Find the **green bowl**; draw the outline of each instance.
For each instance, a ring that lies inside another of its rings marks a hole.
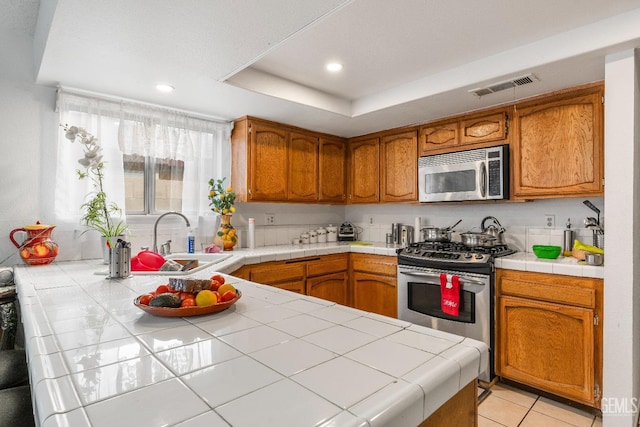
[[[561,246],[545,245],[533,245],[532,249],[534,253],[538,258],[547,259],[557,259],[561,252]]]

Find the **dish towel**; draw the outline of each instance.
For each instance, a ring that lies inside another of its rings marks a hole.
[[[448,275],[444,273],[440,273],[441,297],[441,308],[444,313],[454,316],[458,316],[459,314],[460,286],[459,281],[459,276],[455,275]]]

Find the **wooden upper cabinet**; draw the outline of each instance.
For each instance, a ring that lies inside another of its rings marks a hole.
[[[319,143],[319,185],[318,200],[322,202],[344,203],[346,199],[346,140],[321,137]]]
[[[280,128],[258,123],[250,123],[250,178],[249,195],[251,200],[270,201],[287,199],[288,190],[287,181],[288,159],[288,132]]]
[[[460,143],[459,128],[459,121],[454,121],[440,122],[421,126],[419,132],[419,150],[420,156],[428,155],[435,151],[440,151],[456,147]]]
[[[517,105],[514,113],[513,170],[514,174],[513,197],[530,199],[537,198],[604,195],[603,184],[603,87],[599,85],[577,92]]]
[[[288,155],[288,200],[293,201],[316,201],[318,198],[318,174],[319,140],[316,136],[299,133],[291,132],[290,137]]]
[[[379,200],[379,138],[366,139],[368,140],[352,141],[349,145],[349,151],[350,179],[349,203],[377,203]]]
[[[417,201],[417,131],[410,131],[397,134],[382,136],[380,139],[380,163],[381,167],[380,176],[380,202],[392,202]]]
[[[465,145],[479,143],[503,140],[507,137],[507,114],[505,112],[460,120],[461,140],[461,145]]]

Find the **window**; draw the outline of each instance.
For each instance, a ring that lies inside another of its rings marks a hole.
[[[57,103],[60,114],[60,123],[83,127],[98,138],[103,148],[103,160],[105,164],[105,187],[109,200],[125,210],[127,216],[157,214],[169,211],[179,211],[194,220],[199,216],[211,214],[208,204],[208,179],[230,177],[230,136],[232,124],[197,117],[193,115],[156,106],[73,93],[59,89]],[[77,160],[82,157],[82,148],[77,144],[70,144],[61,130],[58,142],[57,158],[55,168],[56,186],[54,208],[57,223],[77,223],[79,218],[79,208],[90,189],[85,182],[78,180],[74,171],[78,169]]]
[[[133,154],[135,155],[123,155],[125,194],[125,208],[127,214],[151,214],[182,210],[182,197],[184,177],[184,160],[162,159]]]

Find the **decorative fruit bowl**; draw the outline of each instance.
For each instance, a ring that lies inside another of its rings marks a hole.
[[[228,308],[234,304],[242,297],[242,292],[236,289],[237,297],[229,301],[217,303],[212,305],[204,306],[178,307],[179,308],[165,307],[156,307],[140,303],[140,299],[142,295],[137,297],[134,301],[134,305],[144,311],[153,315],[164,317],[186,317],[195,316],[214,313],[222,311]]]
[[[536,257],[544,259],[556,259],[560,254],[562,249],[560,246],[548,245],[533,245],[532,249]]]

